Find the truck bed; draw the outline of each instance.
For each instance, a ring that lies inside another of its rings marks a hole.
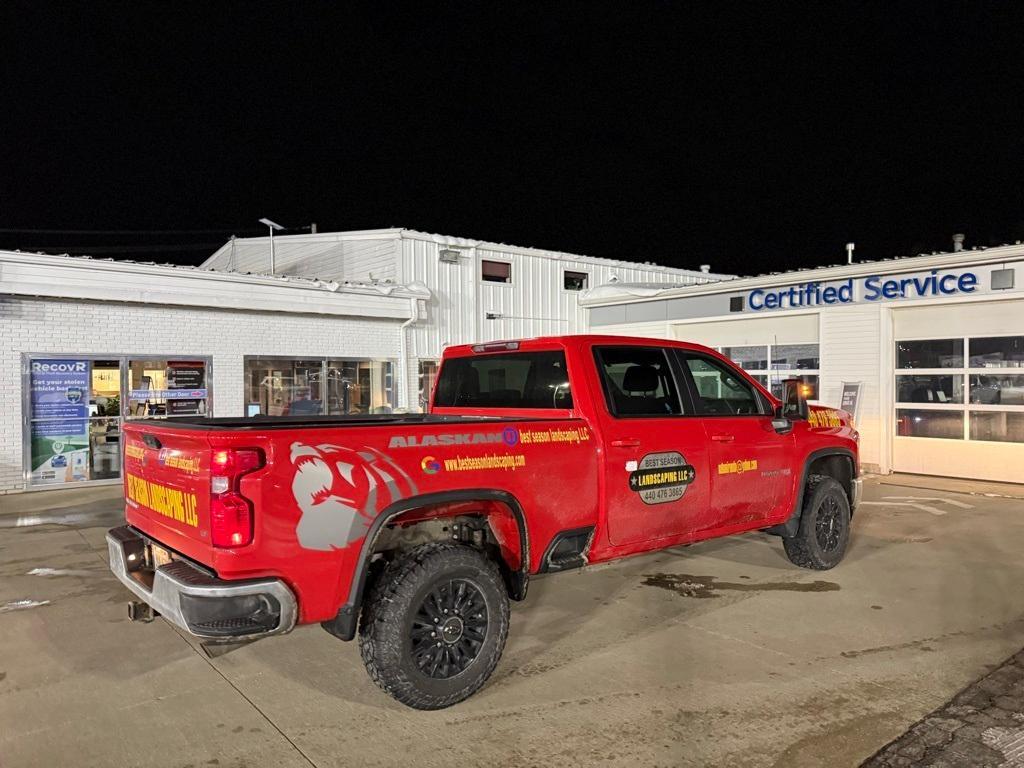
[[[193,416],[162,419],[144,419],[132,420],[131,424],[162,429],[211,430],[269,430],[315,428],[319,427],[328,428],[438,424],[500,423],[513,422],[549,421],[560,417],[473,416],[427,414],[359,414],[355,415],[311,415],[282,417],[266,416],[240,417],[209,417]]]

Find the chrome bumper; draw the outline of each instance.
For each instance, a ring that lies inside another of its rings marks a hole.
[[[851,512],[855,511],[861,502],[863,491],[863,478],[854,478],[852,481],[851,491],[852,489]]]
[[[197,637],[212,640],[254,639],[287,632],[294,627],[297,617],[297,604],[293,593],[282,581],[275,579],[240,581],[227,581],[208,575],[184,560],[176,560],[152,570],[144,568],[146,540],[129,526],[110,529],[107,535],[110,570],[137,597],[170,622]]]

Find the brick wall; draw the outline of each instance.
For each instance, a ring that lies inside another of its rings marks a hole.
[[[400,353],[399,321],[291,314],[210,310],[167,306],[114,304],[99,302],[0,297],[0,401],[4,406],[0,411],[0,494],[23,488],[22,353],[48,353],[58,355],[115,354],[186,356],[209,356],[212,360],[213,415],[220,416],[244,416],[244,355],[265,355],[389,359],[396,363]],[[395,375],[400,376],[400,367],[395,364]],[[405,389],[396,381],[400,394]]]

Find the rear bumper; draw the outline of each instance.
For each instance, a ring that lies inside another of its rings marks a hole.
[[[279,579],[265,579],[242,581],[226,581],[205,573],[184,560],[176,560],[152,570],[146,568],[144,554],[148,542],[128,525],[109,530],[107,537],[110,568],[114,575],[142,601],[173,624],[197,637],[213,640],[252,639],[288,632],[294,627],[297,617],[297,603],[291,590]]]
[[[851,512],[855,511],[861,502],[863,491],[863,479],[858,477],[859,478],[853,478],[851,485]]]

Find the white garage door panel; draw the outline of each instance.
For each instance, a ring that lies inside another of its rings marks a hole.
[[[807,314],[697,323],[672,324],[673,338],[699,343],[712,347],[718,347],[817,342],[819,337],[819,326],[818,313]]]
[[[986,336],[1015,335],[1024,333],[1024,302],[1018,301],[949,304],[911,309],[898,309],[894,311],[894,334],[896,339],[931,338],[940,338],[944,332],[952,336]]]
[[[893,470],[902,472],[1009,482],[1024,482],[1024,443],[979,441],[895,436],[893,440]],[[901,340],[1024,335],[1024,301],[1010,301],[957,303],[893,311],[894,339]],[[1017,373],[1019,368],[983,369],[965,367],[950,370],[950,375],[962,377],[965,393],[969,391],[969,381],[973,373],[983,375],[987,370],[996,375]],[[987,405],[977,409],[1019,411],[1019,407],[1004,401],[1005,406]],[[913,404],[897,405],[897,408],[914,409]],[[971,403],[966,403],[966,412],[972,411]],[[954,405],[940,410],[954,410]]]
[[[893,450],[894,470],[902,472],[1007,482],[1024,482],[1024,444],[918,438],[895,437]]]

